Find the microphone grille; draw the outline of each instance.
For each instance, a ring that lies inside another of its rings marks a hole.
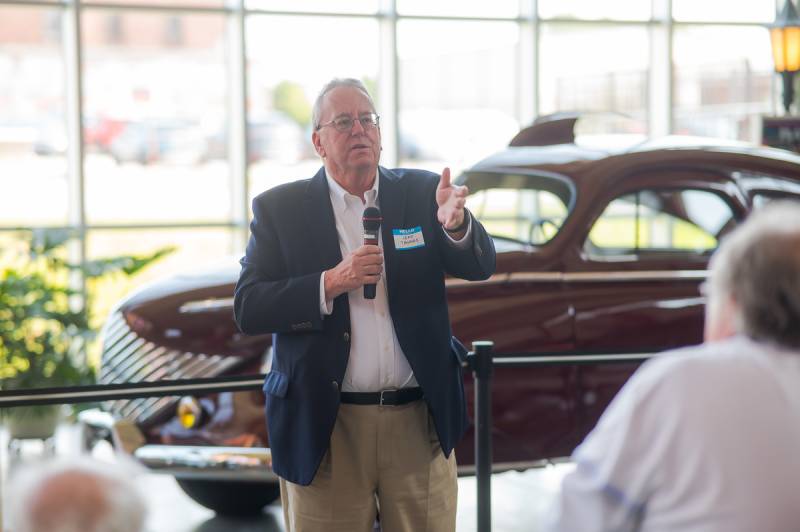
[[[378,229],[382,221],[382,216],[380,210],[376,207],[371,206],[366,208],[363,212],[362,218],[362,222],[365,229],[375,230]]]

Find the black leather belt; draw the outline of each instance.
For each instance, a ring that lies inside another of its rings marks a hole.
[[[340,392],[340,399],[341,403],[349,404],[364,405],[399,406],[421,399],[424,396],[421,387],[385,390],[378,392]]]

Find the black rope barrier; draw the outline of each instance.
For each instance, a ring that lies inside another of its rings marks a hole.
[[[493,342],[487,341],[473,342],[473,352],[468,355],[467,362],[473,373],[475,383],[474,387],[475,395],[475,450],[477,493],[477,530],[482,531],[491,531],[491,479],[492,455],[491,428],[492,424],[491,409],[491,378],[493,362]]]
[[[69,404],[110,400],[143,398],[182,395],[190,393],[213,393],[227,391],[240,391],[261,389],[265,374],[204,378],[169,380],[123,384],[104,384],[68,387],[37,388],[21,390],[0,390],[0,408],[54,404]]]

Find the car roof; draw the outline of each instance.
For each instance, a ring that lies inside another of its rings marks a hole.
[[[533,124],[521,130],[511,139],[507,148],[481,160],[465,171],[472,174],[485,172],[492,173],[510,171],[525,173],[526,168],[532,170],[543,167],[558,173],[580,174],[582,167],[597,165],[589,163],[611,158],[636,161],[649,159],[653,161],[675,160],[676,151],[686,154],[696,152],[697,160],[731,156],[761,158],[791,165],[800,165],[800,155],[791,152],[734,140],[694,136],[674,135],[652,137],[628,131],[642,130],[627,118],[621,122],[619,114],[580,112],[560,112],[538,117]],[[599,123],[602,130],[612,132],[607,134],[580,134],[582,130],[596,131]]]
[[[581,167],[587,162],[598,161],[606,158],[632,156],[637,159],[644,154],[652,156],[659,152],[701,152],[718,156],[732,155],[753,157],[800,165],[800,155],[784,150],[761,146],[746,142],[713,138],[674,135],[655,138],[648,138],[637,135],[603,135],[587,137],[577,137],[575,143],[543,146],[511,146],[481,160],[466,170],[467,173],[493,172],[539,167],[570,166]]]

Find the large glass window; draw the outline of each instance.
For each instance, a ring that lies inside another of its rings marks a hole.
[[[168,2],[164,0],[83,0],[83,3],[88,5],[93,4],[116,4],[133,5],[156,6],[160,4],[169,4],[170,6],[189,7],[222,7],[230,2],[227,0],[168,0]]]
[[[673,17],[679,21],[727,22],[766,23],[772,21],[775,15],[775,2],[768,0],[672,0]]]
[[[119,277],[98,282],[93,287],[95,296],[92,314],[100,319],[104,318],[116,302],[133,288],[176,272],[187,272],[214,264],[224,263],[236,268],[240,253],[236,231],[229,228],[196,229],[104,230],[93,230],[87,234],[87,252],[89,259],[97,259],[106,257],[123,255],[146,256],[164,248],[172,248],[171,252],[132,278]]]
[[[761,116],[773,110],[773,71],[769,38],[765,29],[759,27],[679,26],[674,29],[673,41],[674,95],[673,128],[675,133],[759,141]]]
[[[334,77],[361,79],[378,100],[377,83],[380,74],[378,22],[370,19],[254,16],[249,19],[246,31],[248,58],[248,142],[250,150],[250,197],[281,183],[312,177],[322,164],[311,143],[311,108],[321,87]],[[382,127],[391,127],[394,117],[381,117]],[[309,35],[318,46],[309,46]],[[293,53],[275,53],[287,50]]]
[[[67,141],[66,124],[65,67],[61,42],[62,15],[59,9],[0,6],[0,226],[64,225],[68,221]]]
[[[636,120],[621,120],[629,125],[638,122],[637,130],[629,133],[646,133],[648,118],[649,39],[647,27],[553,23],[542,26],[540,53],[540,110],[542,114],[564,111],[618,112]]]
[[[651,2],[639,0],[607,0],[600,2],[593,0],[538,0],[539,15],[544,18],[606,19],[617,20],[648,20],[651,15]]]
[[[293,0],[244,0],[245,5],[248,9],[259,10],[300,12],[352,13],[376,13],[378,6],[378,0],[305,0],[301,1]]]
[[[87,219],[91,223],[226,221],[231,218],[230,171],[226,159],[215,157],[213,142],[228,123],[226,108],[229,73],[226,64],[225,19],[216,15],[183,15],[87,10],[83,17],[85,141],[88,147],[85,162]]]
[[[438,0],[434,2],[427,0],[397,0],[397,9],[400,14],[407,15],[415,15],[475,17],[516,17],[519,12],[519,0],[496,0],[489,2],[482,0]]]
[[[503,148],[520,128],[541,115],[563,111],[589,111],[578,133],[680,133],[759,141],[760,116],[777,112],[779,95],[766,25],[773,19],[777,0],[537,0],[460,0],[73,0],[62,2],[0,0],[0,268],[8,263],[8,252],[20,243],[16,229],[56,226],[86,239],[69,243],[67,254],[76,262],[125,253],[149,253],[168,244],[178,250],[132,281],[137,283],[241,253],[248,234],[247,206],[254,195],[279,184],[312,176],[322,164],[311,146],[311,106],[322,85],[333,77],[355,77],[367,84],[380,110],[384,135],[400,149],[385,149],[382,163],[440,171],[448,165],[456,176],[485,156]],[[593,250],[709,251],[725,229],[726,210],[715,195],[697,192],[646,191],[615,201],[592,232]],[[570,194],[501,179],[476,186],[468,204],[507,246],[544,245],[555,235],[566,216]],[[130,288],[127,284],[99,289],[104,310]],[[653,205],[683,205],[691,218]],[[72,120],[81,124],[84,145],[77,149],[80,135]],[[236,156],[242,140],[249,159]]]
[[[398,24],[399,94],[399,124],[400,164],[420,167],[439,172],[447,165],[457,174],[460,170],[506,145],[519,128],[516,107],[516,87],[519,78],[516,63],[519,44],[519,30],[516,24],[503,22],[459,22],[403,21]]]

